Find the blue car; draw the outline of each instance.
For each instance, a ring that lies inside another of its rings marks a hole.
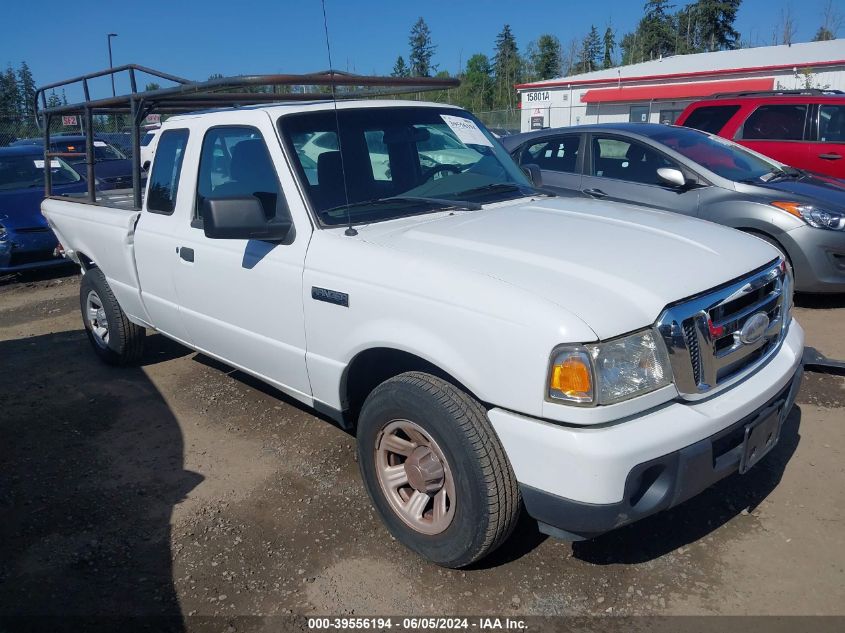
[[[0,274],[64,264],[68,261],[55,254],[57,240],[40,211],[40,204],[44,197],[44,158],[42,148],[35,144],[0,148]],[[87,189],[87,181],[60,158],[52,158],[51,163],[53,195],[84,193]]]

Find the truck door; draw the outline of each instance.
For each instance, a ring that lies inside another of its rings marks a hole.
[[[257,197],[261,202],[268,218],[291,214],[276,168],[285,164],[278,140],[267,115],[256,112],[256,126],[236,125],[210,127],[205,132],[200,151],[193,207],[189,218],[185,218],[178,235],[179,255],[175,281],[185,324],[195,347],[271,382],[296,397],[307,401],[311,393],[305,365],[305,333],[302,300],[302,282],[304,261],[311,228],[308,222],[294,222],[294,228],[283,243],[241,239],[210,239],[204,235],[201,211],[205,198]],[[285,167],[283,176],[291,179]],[[248,116],[242,112],[239,122]]]
[[[191,190],[181,186],[183,166],[189,135],[188,129],[171,129],[162,133],[158,148],[158,153],[153,165],[143,211],[135,231],[134,248],[142,300],[154,326],[160,331],[177,340],[190,344],[190,339],[180,314],[179,305],[173,275],[179,243],[177,236],[178,228],[182,213],[174,214],[177,208],[190,206],[193,198]]]
[[[661,181],[656,170],[662,167],[682,169],[678,164],[653,147],[639,141],[625,137],[596,133],[591,135],[590,155],[587,168],[581,182],[582,192],[593,198],[632,203],[677,212],[692,216],[698,215],[699,195],[695,189],[679,190]]]

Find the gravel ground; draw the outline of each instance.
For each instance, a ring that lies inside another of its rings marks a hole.
[[[572,544],[545,538],[526,519],[503,549],[474,569],[451,572],[426,563],[393,541],[376,517],[359,480],[352,436],[272,389],[157,335],[150,335],[143,366],[118,370],[101,365],[92,353],[80,323],[76,275],[14,277],[0,282],[0,551],[0,616],[173,616],[174,630],[242,630],[216,626],[237,616],[404,614],[600,615],[757,614],[845,615],[845,408],[845,379],[808,373],[778,447],[747,475],[730,477],[684,505],[591,541]],[[802,298],[795,313],[808,330],[808,343],[832,357],[845,358],[845,300]]]

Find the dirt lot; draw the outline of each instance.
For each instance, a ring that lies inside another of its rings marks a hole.
[[[375,516],[359,480],[352,437],[268,387],[153,334],[142,367],[116,371],[99,363],[89,348],[78,314],[78,279],[71,275],[8,280],[0,286],[0,551],[0,616],[122,614],[187,616],[305,614],[735,614],[845,614],[845,379],[808,374],[779,446],[748,475],[731,477],[680,507],[589,542],[570,544],[541,537],[528,520],[500,553],[470,571],[449,571],[427,564],[392,541]],[[804,300],[795,313],[808,330],[808,342],[830,356],[845,358],[845,301]],[[184,617],[184,626],[191,631],[199,618]]]

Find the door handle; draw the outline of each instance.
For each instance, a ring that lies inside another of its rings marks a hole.
[[[818,155],[818,157],[824,160],[838,160],[842,158],[842,155],[841,155],[837,153],[823,153]]]
[[[607,196],[605,192],[600,189],[594,188],[583,189],[583,193],[595,198],[603,198]]]
[[[193,263],[194,261],[194,249],[185,247],[180,247],[178,250],[180,257],[185,261]]]

